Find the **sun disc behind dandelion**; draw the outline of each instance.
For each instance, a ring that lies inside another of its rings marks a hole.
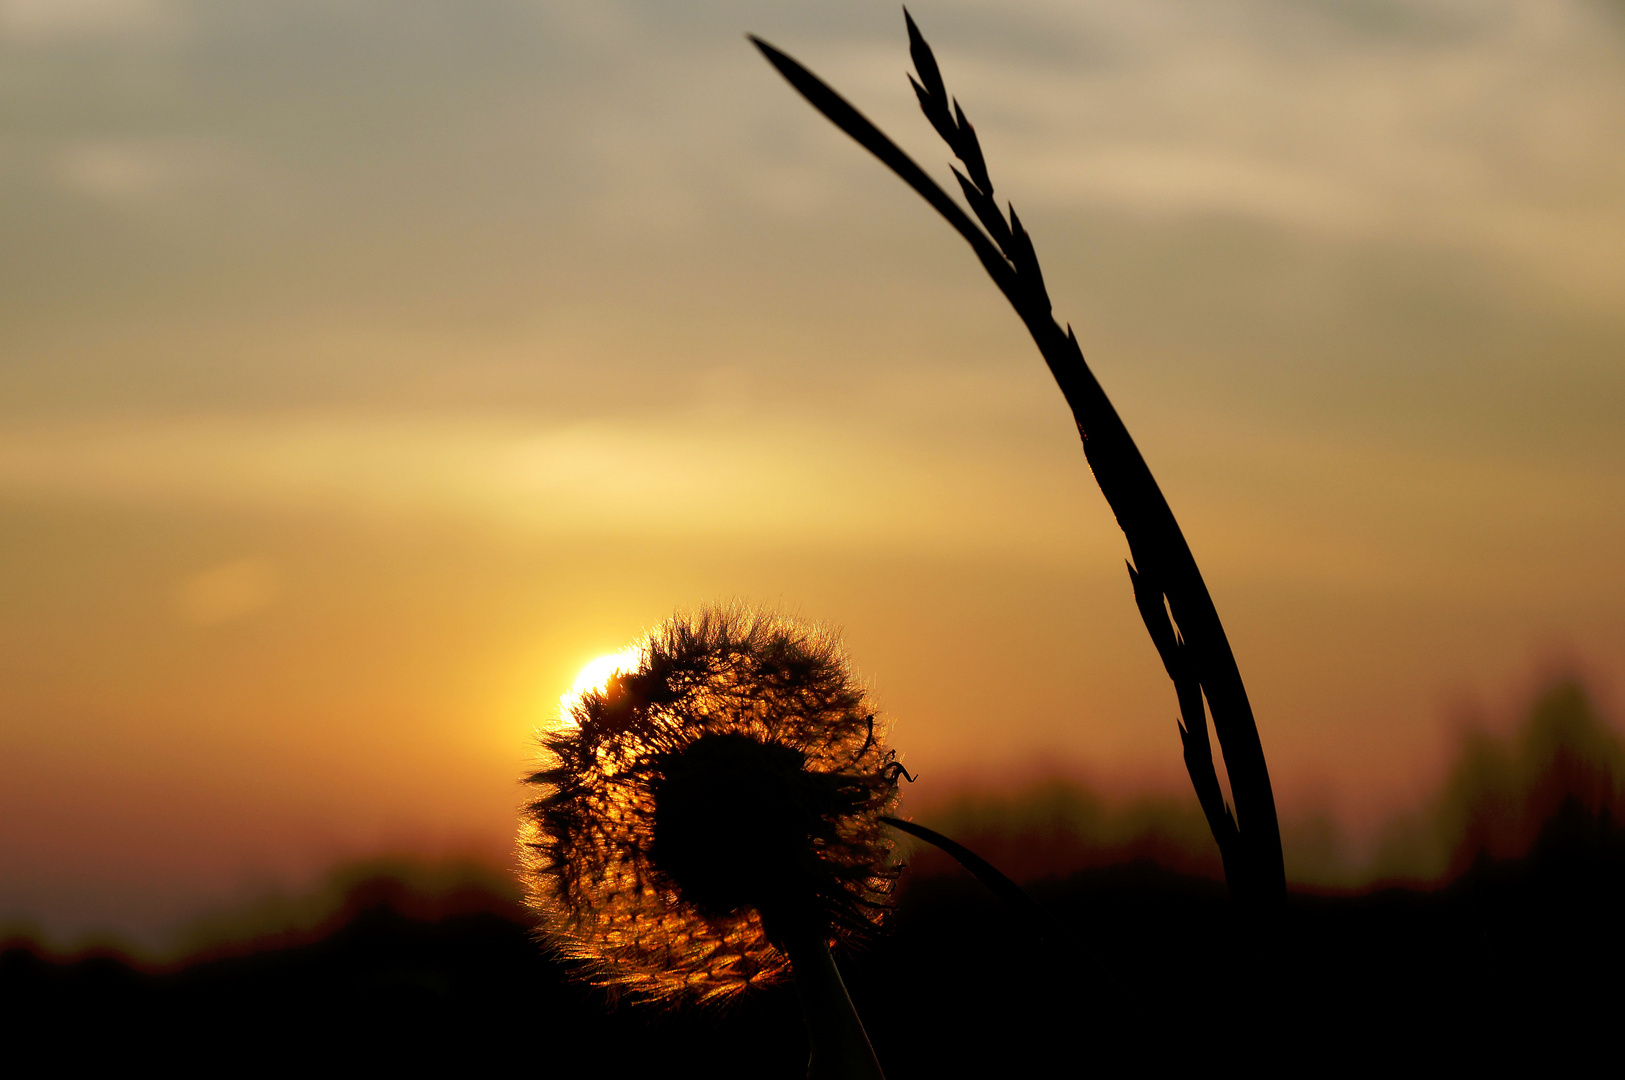
[[[611,679],[616,675],[637,668],[642,655],[636,647],[628,647],[617,652],[600,655],[587,662],[578,673],[569,690],[560,697],[558,713],[561,718],[569,718],[584,694],[591,692],[602,693]]]
[[[674,617],[632,648],[589,663],[562,704],[560,721],[542,734],[544,768],[532,777],[544,795],[526,808],[520,844],[529,902],[542,918],[544,936],[560,952],[584,963],[594,979],[652,998],[718,999],[781,976],[788,968],[782,945],[788,938],[844,939],[870,932],[884,912],[897,871],[892,844],[879,821],[897,802],[895,753],[884,748],[884,730],[832,633],[768,613],[733,607]]]

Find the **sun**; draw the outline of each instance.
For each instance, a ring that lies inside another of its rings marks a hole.
[[[560,697],[559,712],[561,719],[568,719],[574,706],[583,694],[604,688],[612,676],[618,673],[635,669],[641,661],[641,649],[629,647],[617,652],[601,655],[591,660],[581,668],[570,689]]]

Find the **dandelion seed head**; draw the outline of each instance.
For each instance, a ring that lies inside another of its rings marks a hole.
[[[899,867],[880,818],[895,808],[898,765],[877,719],[832,633],[773,614],[734,606],[674,617],[635,646],[636,658],[599,685],[574,692],[558,723],[541,736],[544,769],[530,778],[543,795],[524,809],[520,849],[528,901],[541,917],[544,937],[564,956],[580,962],[594,980],[647,999],[719,1000],[786,974],[789,960],[775,943],[794,933],[850,940],[872,932],[885,910]]]

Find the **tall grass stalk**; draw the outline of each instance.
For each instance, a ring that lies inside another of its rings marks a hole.
[[[1089,464],[1126,537],[1130,551],[1129,571],[1137,605],[1174,685],[1181,714],[1179,726],[1187,769],[1222,856],[1231,895],[1251,906],[1273,906],[1285,901],[1285,880],[1277,814],[1261,741],[1233,652],[1204,581],[1176,519],[1139,450],[1085,360],[1070,327],[1057,324],[1032,243],[1012,205],[1001,213],[976,134],[958,103],[949,97],[932,51],[905,10],[911,55],[918,75],[909,77],[925,115],[964,168],[952,169],[975,221],[901,149],[844,99],[794,59],[754,35],[750,39],[766,58],[815,108],[884,163],[944,217],[968,243],[1028,329],[1072,411]],[[1209,713],[1230,780],[1235,812],[1225,805],[1208,739]]]

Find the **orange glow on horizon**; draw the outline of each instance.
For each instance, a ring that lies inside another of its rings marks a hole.
[[[1026,813],[1026,790],[1096,849],[1130,850],[1148,819],[1209,845],[1183,762],[1175,695],[1132,599],[1123,534],[1097,486],[1056,382],[967,247],[790,90],[744,39],[734,5],[576,15],[569,6],[426,3],[422,19],[372,9],[335,19],[322,5],[40,4],[0,8],[0,106],[25,119],[0,171],[6,230],[0,381],[0,930],[20,920],[61,942],[104,931],[159,945],[195,916],[265,890],[314,888],[325,867],[385,855],[512,860],[517,779],[584,693],[636,661],[638,635],[674,611],[736,598],[837,627],[915,775],[908,806],[974,832]],[[1460,23],[1441,14],[1368,26],[1336,5],[1294,6],[1290,30],[1189,5],[1036,5],[998,14],[999,36],[930,27],[943,69],[962,84],[999,183],[1032,227],[1050,295],[1166,495],[1223,620],[1256,717],[1294,873],[1337,884],[1377,866],[1424,877],[1455,851],[1436,808],[1465,728],[1510,733],[1545,688],[1574,676],[1625,740],[1625,304],[1625,51],[1602,4],[1501,5]],[[897,13],[825,4],[811,39],[759,4],[752,27],[838,82],[955,196],[960,194],[903,74],[910,64]]]

